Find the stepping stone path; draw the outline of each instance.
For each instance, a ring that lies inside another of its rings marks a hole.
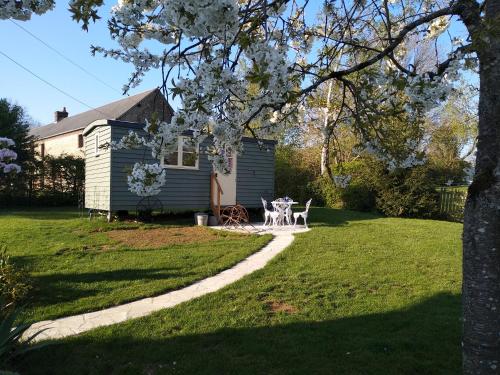
[[[267,245],[257,252],[251,255],[234,266],[216,275],[199,281],[187,287],[154,297],[144,299],[94,312],[81,314],[62,318],[34,323],[25,333],[23,337],[28,337],[39,331],[44,330],[33,341],[38,341],[50,339],[57,339],[82,333],[95,328],[120,323],[132,319],[146,316],[162,309],[173,307],[181,303],[215,292],[253,272],[262,268],[273,258],[293,242],[294,238],[293,233],[304,232],[308,230],[303,228],[293,229],[289,227],[262,230],[260,226],[255,233],[262,234],[272,233],[274,237]]]

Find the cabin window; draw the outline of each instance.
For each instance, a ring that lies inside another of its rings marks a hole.
[[[162,161],[163,166],[167,168],[195,169],[198,169],[199,155],[199,149],[198,145],[192,138],[188,137],[179,137],[177,144],[177,150],[165,155]]]
[[[82,148],[84,145],[84,141],[83,134],[79,134],[78,137],[78,148]]]
[[[182,148],[182,167],[196,167],[198,159],[197,146],[196,142],[191,139],[187,137],[183,137]]]
[[[95,136],[95,155],[98,156],[100,151],[99,146],[99,135],[98,132]]]

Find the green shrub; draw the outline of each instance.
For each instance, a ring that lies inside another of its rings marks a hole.
[[[340,200],[340,191],[335,186],[332,180],[327,177],[320,177],[316,179],[316,180],[309,184],[309,188],[312,193],[316,205],[324,206],[331,208],[340,208],[341,205]]]
[[[439,217],[439,195],[436,189],[436,169],[434,164],[430,162],[420,166],[388,172],[383,162],[366,155],[349,162],[344,162],[341,167],[333,167],[333,175],[349,175],[353,177],[348,187],[338,188],[329,177],[319,175],[319,150],[312,148],[299,149],[288,146],[279,146],[276,152],[276,196],[288,196],[303,203],[312,197],[315,205],[361,211],[372,211],[377,210],[389,216],[418,217],[424,218]]]
[[[373,211],[375,208],[375,193],[367,186],[362,184],[356,183],[352,183],[345,189],[341,193],[342,208],[351,210],[360,211]]]
[[[348,187],[344,188],[337,187],[330,178],[325,176],[319,178],[311,184],[314,197],[316,203],[331,208],[336,208],[360,211],[373,211],[375,208],[375,194],[368,186],[358,182],[351,183]]]
[[[337,188],[328,177],[320,177],[311,184],[314,192],[315,202],[331,208],[339,208],[360,211],[370,211],[377,210],[388,216],[430,218],[439,216],[439,196],[434,181],[431,177],[432,171],[427,165],[406,169],[399,169],[389,173],[380,161],[368,158],[364,158],[343,165],[342,171],[334,170],[334,174],[347,174],[352,176],[351,182],[347,188]]]
[[[55,157],[48,155],[41,159],[36,159],[27,164],[23,164],[23,173],[16,177],[16,183],[11,186],[0,181],[0,206],[54,206],[71,205],[75,206],[79,204],[83,193],[85,173],[85,164],[83,158],[63,154],[62,156]]]
[[[431,218],[439,216],[439,195],[433,182],[428,177],[428,170],[426,166],[421,166],[408,169],[403,169],[381,175],[377,180],[376,185],[377,196],[376,201],[377,209],[388,216]]]
[[[275,164],[275,193],[276,197],[281,197],[288,196],[299,202],[304,203],[312,197],[317,205],[314,195],[314,187],[309,183],[315,180],[319,172],[318,168],[319,164],[318,153],[309,149],[300,149],[289,146],[278,146],[276,149]]]
[[[4,299],[6,304],[18,304],[25,300],[29,291],[31,288],[28,275],[23,269],[17,267],[11,262],[9,257],[7,254],[5,247],[0,249],[0,298]]]

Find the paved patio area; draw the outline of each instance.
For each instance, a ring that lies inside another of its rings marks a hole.
[[[210,228],[221,230],[226,230],[244,233],[249,233],[262,235],[266,234],[279,235],[301,233],[306,232],[310,230],[310,228],[307,228],[303,225],[290,226],[290,225],[275,226],[269,225],[265,227],[263,222],[256,223],[251,223],[251,225],[235,226],[225,226],[221,225],[217,226],[211,226]]]

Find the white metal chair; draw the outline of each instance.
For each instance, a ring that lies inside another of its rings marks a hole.
[[[273,226],[282,225],[284,224],[285,214],[285,210],[282,206],[281,204],[273,204],[274,211],[271,213],[271,217],[273,221]]]
[[[264,219],[265,217],[264,226],[271,224],[273,213],[273,211],[268,210],[267,207],[267,201],[261,197],[261,199],[264,209]]]
[[[284,225],[286,220],[291,225],[291,214],[288,203],[282,198],[279,198],[272,202],[274,211],[272,213],[273,222],[273,226],[280,225]]]
[[[298,218],[301,217],[303,218],[304,222],[306,228],[308,228],[307,222],[308,212],[312,199],[309,199],[306,204],[306,208],[305,211],[293,213],[294,221],[294,227],[296,226]]]
[[[293,212],[292,211],[291,205],[288,205],[285,210],[285,214],[284,218],[287,222],[288,225],[291,225]]]

